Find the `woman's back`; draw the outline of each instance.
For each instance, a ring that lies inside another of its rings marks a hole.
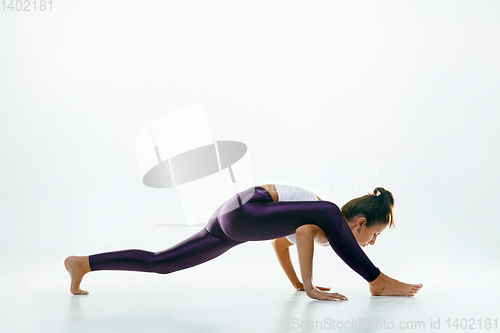
[[[278,200],[281,201],[318,201],[317,196],[312,192],[305,189],[301,187],[281,184],[274,184],[277,192],[278,192]]]

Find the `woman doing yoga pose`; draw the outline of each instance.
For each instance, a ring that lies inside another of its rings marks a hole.
[[[391,278],[382,273],[368,258],[361,247],[374,244],[379,234],[388,226],[394,226],[392,210],[394,203],[393,194],[380,187],[375,189],[373,193],[356,198],[345,204],[341,209],[332,202],[322,200],[311,192],[299,187],[277,184],[270,184],[259,186],[253,186],[235,195],[216,209],[205,227],[190,237],[163,251],[155,252],[133,249],[95,254],[88,256],[70,256],[64,261],[71,278],[70,292],[76,295],[89,294],[79,287],[84,275],[90,271],[105,270],[121,270],[151,272],[166,274],[198,265],[217,257],[232,247],[250,241],[272,240],[274,250],[283,269],[293,285],[298,290],[305,290],[310,298],[325,300],[346,300],[346,297],[338,293],[327,292],[330,288],[315,287],[312,282],[312,267],[314,242],[330,246],[345,263],[367,281],[372,295],[399,296],[414,296],[423,284],[407,284]],[[291,263],[288,248],[294,243],[293,236],[296,240],[302,284],[298,279]]]

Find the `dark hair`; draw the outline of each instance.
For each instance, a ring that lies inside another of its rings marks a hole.
[[[366,217],[366,226],[370,227],[380,223],[388,224],[389,228],[395,226],[393,215],[394,199],[392,193],[381,187],[374,188],[373,194],[368,193],[368,194],[351,200],[341,207],[341,211],[344,217],[347,221],[356,216],[360,215]]]

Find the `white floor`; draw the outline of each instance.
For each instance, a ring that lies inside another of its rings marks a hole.
[[[255,262],[245,266],[235,263],[233,254],[204,265],[167,275],[136,272],[102,271],[87,274],[82,284],[83,290],[89,290],[90,295],[76,296],[69,293],[69,277],[60,264],[58,269],[41,272],[17,271],[16,275],[0,275],[0,315],[2,332],[94,332],[218,332],[309,332],[332,331],[367,332],[401,331],[400,325],[412,328],[407,330],[422,332],[433,331],[499,331],[492,328],[484,329],[485,320],[500,317],[499,306],[493,273],[498,273],[497,268],[471,273],[465,270],[454,279],[437,279],[430,273],[424,277],[425,286],[416,297],[373,297],[369,295],[367,284],[354,274],[344,270],[335,279],[320,272],[316,275],[320,285],[329,285],[325,281],[335,280],[335,290],[347,296],[349,301],[333,302],[311,300],[304,292],[295,292],[277,268]],[[458,320],[458,327],[448,327],[447,319]],[[440,327],[431,330],[431,322],[440,321]],[[464,328],[474,322],[469,318],[474,318],[475,330]],[[479,318],[483,329],[479,330]]]

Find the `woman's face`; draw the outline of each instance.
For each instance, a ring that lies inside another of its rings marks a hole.
[[[387,224],[381,223],[375,225],[370,227],[366,227],[366,220],[363,216],[354,220],[356,221],[350,223],[351,230],[353,233],[360,246],[364,247],[368,245],[374,245],[377,238],[380,233],[386,228]]]

